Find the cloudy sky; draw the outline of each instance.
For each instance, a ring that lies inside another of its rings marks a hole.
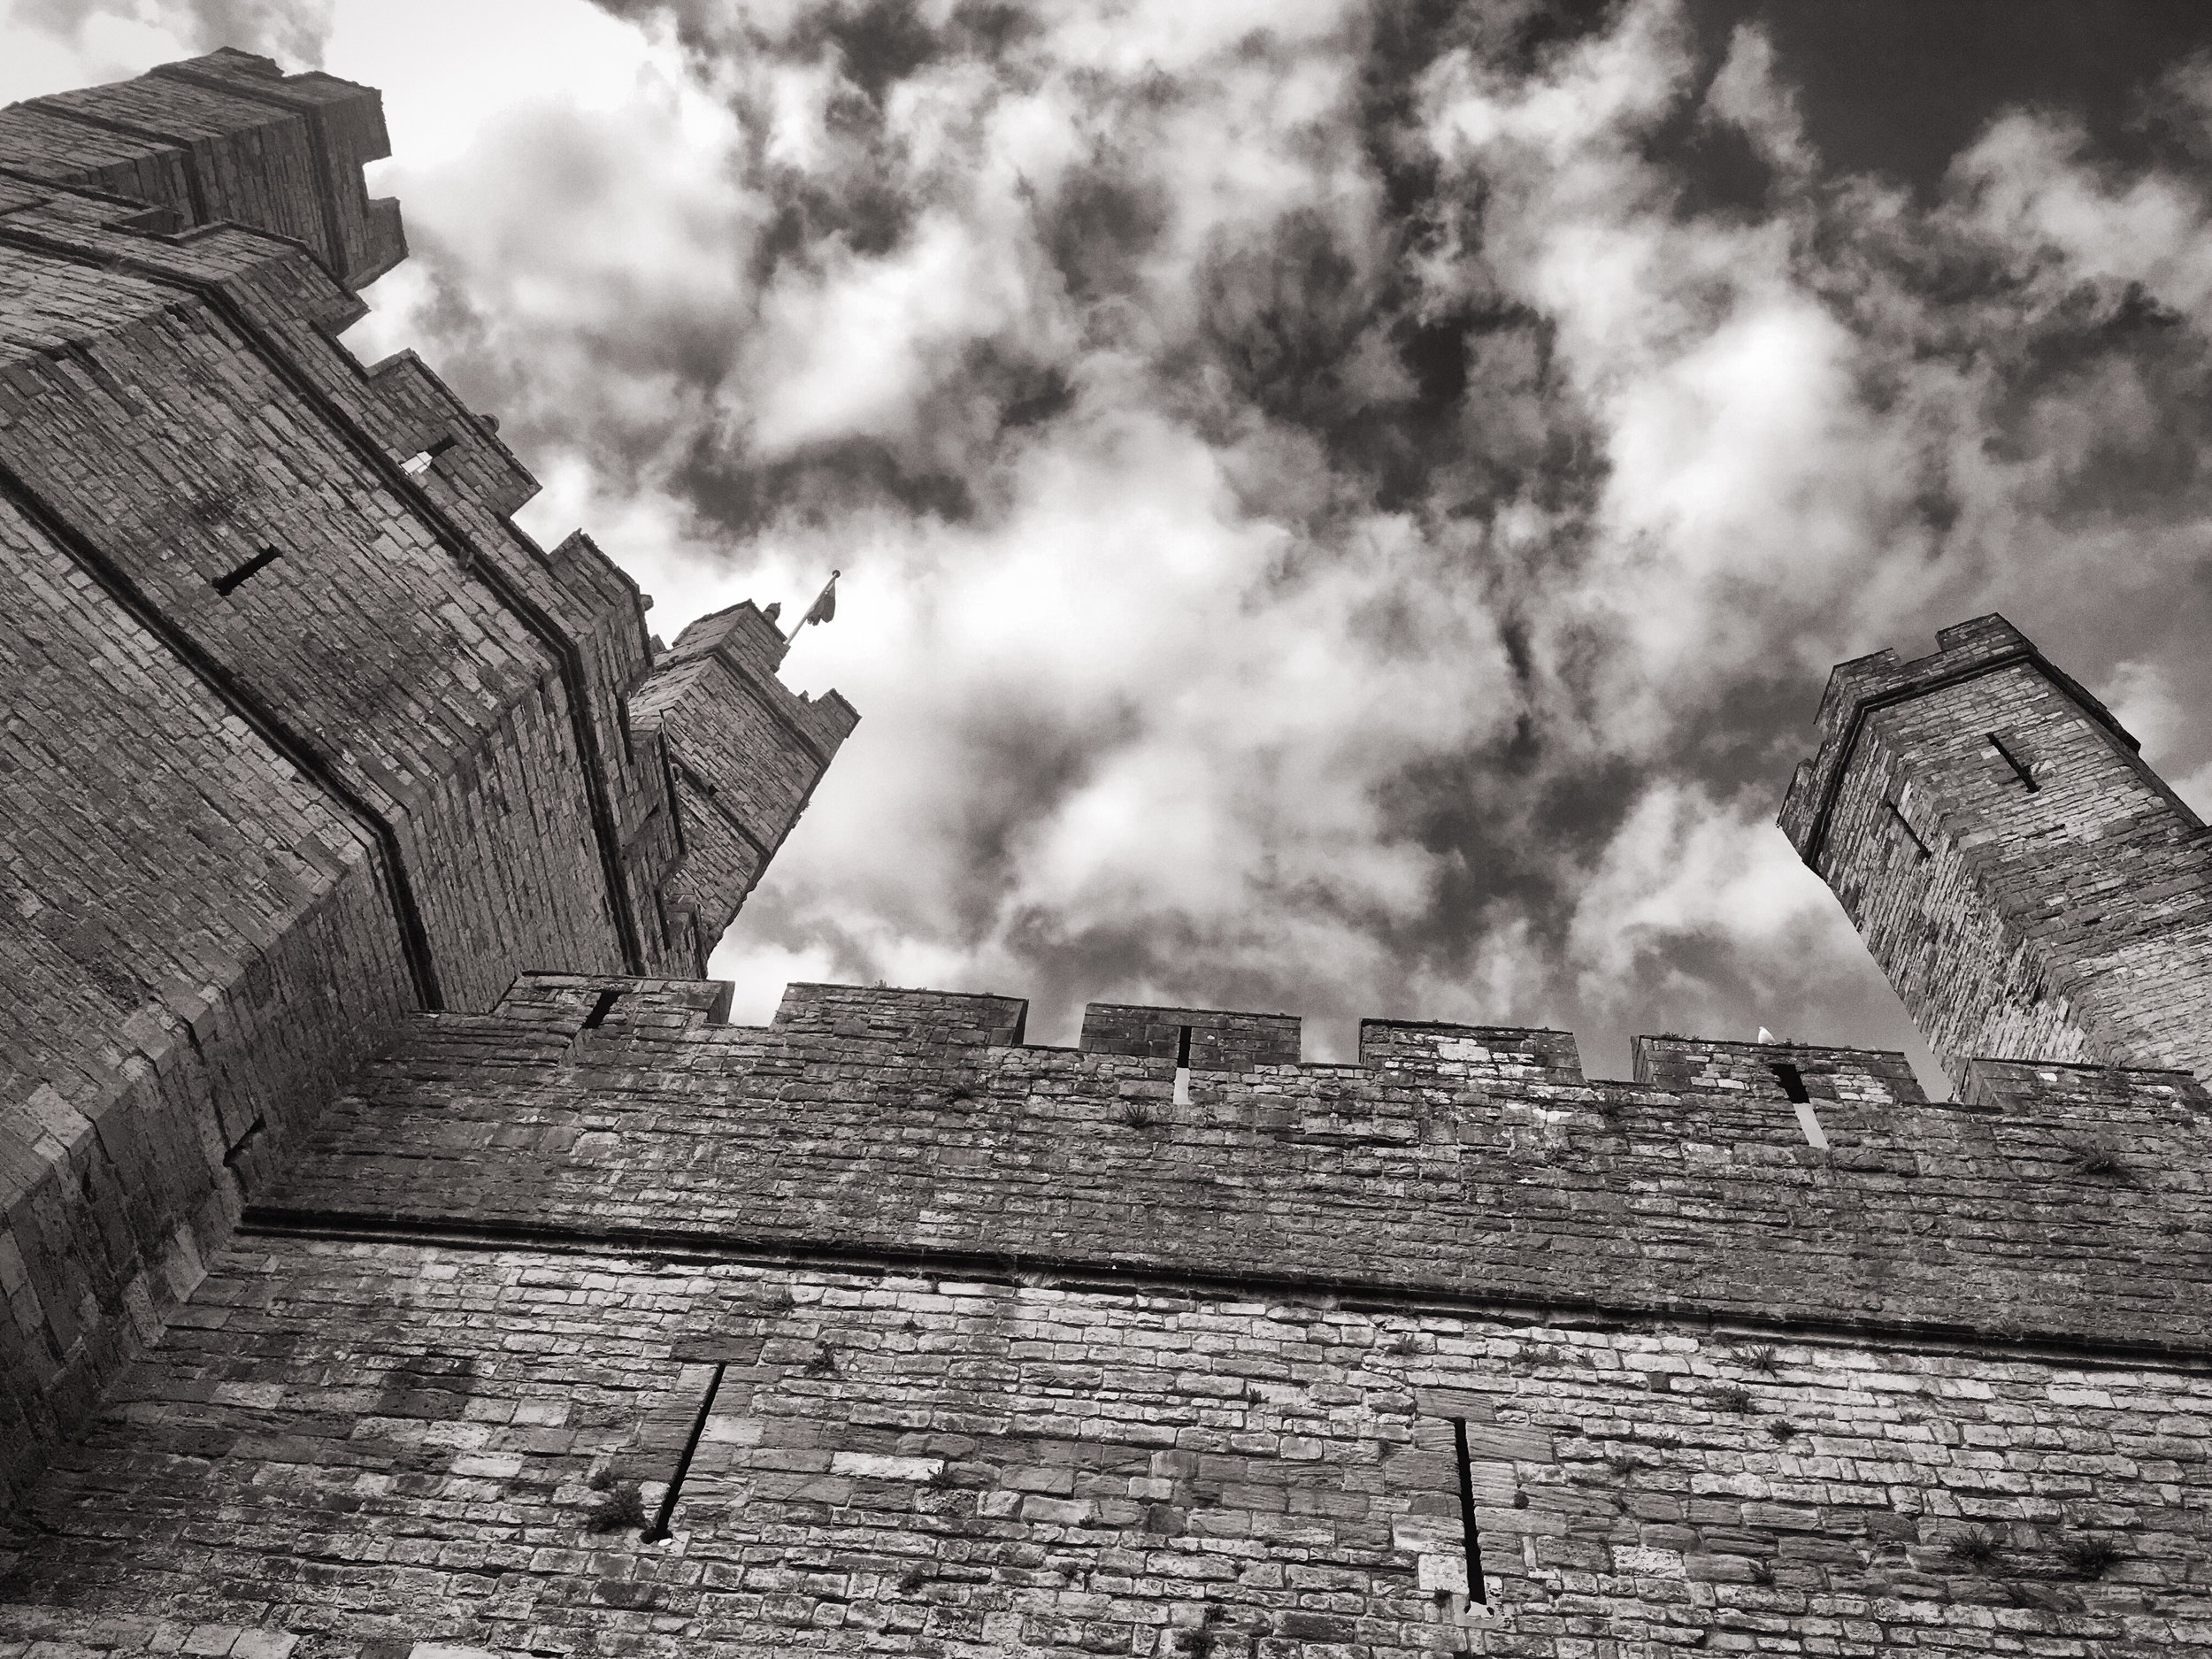
[[[112,78],[226,42],[382,87],[396,150],[372,184],[403,201],[415,258],[373,289],[357,351],[415,346],[503,431],[547,485],[524,521],[548,540],[580,523],[657,594],[659,631],[741,596],[802,603],[833,565],[845,571],[839,618],[795,647],[787,677],[849,695],[864,721],[714,964],[758,1018],[787,977],[1000,990],[1033,998],[1033,1036],[1069,1041],[1086,999],[1185,1002],[1306,1014],[1310,1058],[1342,1054],[1363,1014],[1569,1025],[1594,1071],[1624,1071],[1629,1034],[1663,1029],[1916,1047],[1836,906],[1770,823],[1831,664],[1886,645],[1919,655],[1939,625],[2001,609],[2111,703],[2192,800],[2212,803],[2210,480],[2200,465],[2212,403],[2212,26],[2199,0],[1446,2],[1442,0],[0,0],[0,99]]]

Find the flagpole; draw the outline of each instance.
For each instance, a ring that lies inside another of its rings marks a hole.
[[[841,571],[833,569],[830,577],[815,600],[793,627],[788,634],[784,636],[787,643],[795,640],[799,634],[809,622],[817,621],[824,601],[829,595],[841,574]]]

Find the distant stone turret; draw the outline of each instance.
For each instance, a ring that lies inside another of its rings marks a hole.
[[[775,676],[789,643],[764,612],[746,602],[694,622],[653,665],[652,674],[630,702],[633,726],[658,736],[667,760],[670,793],[680,808],[683,863],[664,888],[671,928],[694,952],[687,968],[696,973],[803,811],[830,761],[859,718],[841,695],[833,692],[818,702],[789,691]]]
[[[1903,663],[1888,650],[1839,665],[1822,704],[1820,749],[1796,772],[1779,820],[1806,862],[1829,883],[1927,1040],[1956,1079],[1974,1056],[2185,1068],[2212,1078],[2212,852],[2199,818],[2139,757],[2138,745],[2100,702],[2048,662],[2004,618],[1992,615],[1940,632],[1936,654]]]

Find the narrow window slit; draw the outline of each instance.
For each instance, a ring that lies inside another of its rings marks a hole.
[[[234,1167],[244,1155],[251,1143],[259,1136],[265,1125],[265,1118],[258,1114],[235,1141],[227,1148],[222,1161],[226,1167]]]
[[[1486,1605],[1479,1540],[1476,1519],[1471,1471],[1464,1417],[1451,1417],[1454,1432],[1469,1600]]]
[[[1801,1131],[1809,1145],[1818,1149],[1827,1149],[1829,1143],[1798,1066],[1786,1063],[1777,1063],[1770,1069],[1792,1105]]]
[[[1996,733],[1986,733],[1988,741],[2009,767],[2024,787],[2032,793],[2039,791],[2039,785],[2033,776],[2031,769]]]
[[[641,1536],[645,1541],[656,1541],[670,1536],[670,1525],[682,1486],[711,1413],[712,1408],[725,1373],[726,1363],[716,1363],[704,1391],[687,1439],[672,1475],[656,1517]]]
[[[403,471],[411,477],[419,478],[428,472],[437,459],[455,446],[457,441],[449,435],[435,440],[425,449],[418,452],[403,463]]]
[[[1926,859],[1931,856],[1930,849],[1893,800],[1885,800],[1885,804],[1892,817],[1916,849],[1920,858]]]
[[[1174,1085],[1173,1103],[1183,1106],[1191,1103],[1190,1064],[1191,1028],[1187,1025],[1179,1026],[1179,1042]]]
[[[246,581],[280,557],[280,551],[273,547],[264,547],[253,556],[222,576],[214,579],[211,585],[219,595],[228,596]]]
[[[664,744],[660,751],[667,800],[674,808],[670,816],[676,847],[680,856],[687,852],[680,795],[676,776]]]
[[[586,1031],[599,1028],[623,994],[618,990],[608,989],[600,992],[581,1028]]]

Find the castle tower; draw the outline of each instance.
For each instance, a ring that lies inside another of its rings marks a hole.
[[[664,889],[669,929],[693,952],[685,971],[703,974],[705,959],[799,818],[834,752],[856,723],[857,714],[833,691],[818,702],[788,690],[775,676],[789,641],[749,601],[693,622],[654,664],[651,675],[630,701],[632,726],[659,739],[683,839],[682,864]]]
[[[365,311],[354,289],[404,255],[396,208],[367,199],[359,166],[386,150],[375,91],[222,51],[138,79],[0,110],[0,1444],[32,1448],[72,1422],[228,1233],[243,1196],[357,1064],[423,1011],[486,1010],[528,969],[692,977],[855,718],[841,699],[810,704],[773,685],[772,664],[696,684],[681,702],[684,765],[764,804],[749,819],[764,842],[735,885],[695,872],[723,831],[709,797],[675,795],[658,736],[633,730],[627,698],[655,670],[638,588],[582,534],[541,549],[510,517],[538,488],[495,431],[409,353],[364,366],[335,338]],[[704,880],[718,895],[695,916],[681,901]]]
[[[1887,650],[1838,666],[1821,705],[1819,750],[1796,771],[1779,819],[1801,856],[1832,888],[1930,1044],[1956,1079],[1976,1056],[2179,1068],[2212,1078],[2212,862],[2200,819],[2139,757],[2137,744],[2107,710],[2001,617],[1988,616],[1940,632],[1935,654],[1905,663]]]
[[[226,221],[255,226],[301,241],[349,288],[362,288],[406,257],[398,204],[365,196],[361,167],[390,153],[377,92],[317,72],[285,77],[269,59],[227,49],[187,62],[164,65],[133,81],[60,93],[0,110],[0,157],[20,178],[109,194],[168,211],[173,229]]]

